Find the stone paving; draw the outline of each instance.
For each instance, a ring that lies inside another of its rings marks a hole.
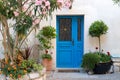
[[[54,71],[56,72],[52,71],[51,72],[47,72],[47,80],[120,80],[120,72],[117,72],[119,71],[109,74],[111,73],[105,74],[98,74],[100,75],[97,74],[89,75],[85,72],[84,71],[76,72],[60,72]]]

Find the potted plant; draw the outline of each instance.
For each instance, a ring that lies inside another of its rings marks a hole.
[[[99,52],[97,51],[98,52],[93,52],[95,55],[95,53],[99,56],[100,62],[99,60],[99,64],[97,63],[98,64],[94,63],[96,65],[92,65],[95,67],[92,67],[92,68],[94,72],[95,73],[99,73],[97,74],[101,73],[105,73],[108,72],[108,71],[110,68],[112,64],[111,57],[103,53],[101,49],[101,38],[100,40],[101,35],[106,34],[108,29],[107,25],[102,21],[98,21],[98,20],[94,22],[93,22],[90,27],[89,30],[89,34],[93,37],[97,37],[99,41]],[[97,48],[98,50],[98,47]]]
[[[102,52],[101,53],[99,52],[96,53],[96,52],[93,54],[98,54],[100,56],[100,60],[98,64],[96,64],[93,70],[94,73],[97,74],[103,74],[108,73],[111,67],[112,64],[113,66],[113,63],[111,59],[111,56],[108,54],[106,54]]]
[[[92,72],[95,74],[103,74],[107,73],[110,69],[111,65],[112,65],[111,56],[104,53],[96,52],[88,52],[90,53],[86,53],[83,57],[82,67],[88,70],[87,71],[87,72],[91,71]]]
[[[41,55],[42,59],[42,63],[43,65],[46,69],[48,71],[52,70],[52,54],[47,51],[49,50],[45,50],[45,51],[46,52]]]
[[[52,57],[50,52],[49,54],[49,50],[52,48],[53,48],[51,41],[53,39],[56,37],[55,28],[51,26],[48,25],[48,26],[43,27],[39,32],[37,35],[37,37],[43,49],[43,52],[41,56],[42,56],[42,62],[43,66],[47,67],[46,68],[46,70],[52,70]]]

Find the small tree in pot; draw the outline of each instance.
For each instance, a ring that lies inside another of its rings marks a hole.
[[[43,53],[41,56],[42,58],[42,62],[43,66],[47,67],[46,68],[46,70],[52,70],[52,55],[51,54],[53,53],[48,50],[52,48],[53,48],[51,41],[53,39],[57,36],[56,35],[55,31],[56,31],[54,27],[48,25],[48,26],[43,27],[39,32],[37,36],[38,39],[41,45],[41,47],[42,47],[44,52]]]
[[[107,33],[108,28],[106,24],[102,21],[94,21],[96,22],[92,23],[89,29],[89,34],[93,37],[98,37],[99,41],[99,52],[101,52],[101,43],[100,36]]]

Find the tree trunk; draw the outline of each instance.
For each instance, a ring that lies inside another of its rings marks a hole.
[[[13,50],[10,42],[11,38],[10,40],[11,37],[10,36],[9,29],[6,17],[2,15],[0,15],[2,25],[3,31],[3,41],[4,53],[5,59],[11,58],[10,59],[13,63],[13,59],[12,56]]]
[[[98,37],[99,41],[99,52],[101,52],[101,45],[100,36]]]

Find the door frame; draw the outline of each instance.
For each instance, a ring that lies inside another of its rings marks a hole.
[[[82,31],[81,29],[82,36],[81,34],[82,43],[82,47],[83,45],[82,50],[83,52],[81,56],[83,56],[84,52],[84,17],[85,19],[84,15],[61,15],[56,15],[56,33],[59,33],[58,25],[58,21],[57,20],[58,16],[60,17],[63,16],[63,17],[68,16],[72,17],[77,16],[82,18],[82,22],[81,26],[82,25],[81,27]],[[57,67],[57,61],[58,61],[57,57],[58,53],[57,52],[58,48],[57,50],[58,46],[57,48],[58,37],[56,37],[56,68],[59,69],[80,69],[78,68],[61,68]]]

